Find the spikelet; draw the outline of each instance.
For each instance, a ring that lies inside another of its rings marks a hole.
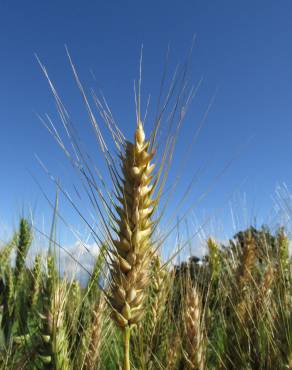
[[[154,153],[149,151],[149,142],[145,141],[145,134],[143,129],[142,122],[138,122],[136,131],[134,144],[127,142],[125,152],[122,156],[122,170],[123,178],[119,185],[120,192],[118,195],[118,199],[122,206],[116,208],[118,216],[118,240],[114,241],[115,248],[113,252],[114,258],[113,264],[111,270],[111,290],[109,300],[112,310],[112,318],[121,329],[130,328],[140,320],[143,314],[143,304],[145,293],[145,289],[148,284],[151,252],[150,244],[150,240],[153,230],[153,225],[150,219],[155,207],[155,202],[151,198],[154,187],[151,174],[154,167],[150,162]]]
[[[201,299],[198,290],[194,287],[189,286],[187,290],[184,311],[184,319],[183,319],[185,328],[186,342],[184,350],[184,355],[188,368],[196,370],[200,370],[204,369],[205,365],[205,356],[204,341],[202,324],[202,320]]]

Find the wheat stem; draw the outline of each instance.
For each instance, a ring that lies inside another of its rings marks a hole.
[[[127,326],[124,331],[124,366],[123,370],[130,370],[130,344],[131,328],[128,326]]]

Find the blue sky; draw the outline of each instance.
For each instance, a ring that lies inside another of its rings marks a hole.
[[[137,78],[141,43],[144,47],[143,72],[143,92],[144,104],[149,93],[154,94],[151,109],[155,109],[155,101],[159,88],[167,46],[171,44],[170,63],[171,67],[185,60],[194,33],[196,38],[190,69],[190,76],[195,85],[203,77],[203,82],[189,112],[178,143],[171,177],[175,174],[180,165],[190,135],[198,124],[212,98],[216,95],[203,130],[192,152],[192,157],[188,164],[188,172],[177,189],[176,195],[178,199],[191,177],[201,167],[205,168],[193,188],[187,205],[191,204],[212,184],[212,190],[191,216],[200,220],[207,215],[214,215],[231,233],[230,202],[240,217],[249,221],[268,222],[273,204],[272,198],[277,184],[284,182],[290,187],[292,176],[291,166],[292,148],[292,3],[288,1],[159,1],[35,1],[16,2],[1,0],[0,5],[0,174],[0,218],[3,223],[14,225],[21,211],[32,207],[36,215],[47,224],[51,210],[31,175],[35,176],[47,195],[53,199],[54,187],[35,160],[35,153],[44,161],[53,174],[60,177],[65,186],[77,181],[65,157],[35,115],[47,113],[56,118],[55,108],[49,89],[35,57],[35,52],[46,66],[61,95],[73,116],[78,131],[83,132],[89,151],[94,152],[95,143],[89,132],[83,105],[74,84],[64,46],[67,45],[84,84],[88,88],[102,89],[122,129],[130,136],[135,123],[133,80]],[[73,225],[80,223],[69,206],[61,203],[62,212]],[[232,163],[218,180],[218,175],[233,158]],[[101,159],[97,152],[95,160],[100,167]],[[174,209],[175,199],[170,203],[170,211]]]

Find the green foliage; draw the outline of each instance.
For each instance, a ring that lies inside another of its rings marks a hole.
[[[26,330],[27,312],[28,311],[23,308],[28,306],[28,296],[25,290],[29,285],[29,278],[26,272],[25,260],[32,240],[31,230],[28,221],[22,218],[20,221],[18,232],[14,235],[12,239],[2,250],[0,254],[1,268],[1,274],[0,278],[1,292],[0,296],[3,309],[1,325],[6,345],[11,342],[11,335],[15,334],[19,335],[24,334]],[[14,248],[16,253],[15,266],[12,269],[10,256]]]

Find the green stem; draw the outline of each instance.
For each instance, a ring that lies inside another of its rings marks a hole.
[[[130,339],[131,329],[128,325],[124,330],[124,368],[122,369],[126,370],[130,370]]]

